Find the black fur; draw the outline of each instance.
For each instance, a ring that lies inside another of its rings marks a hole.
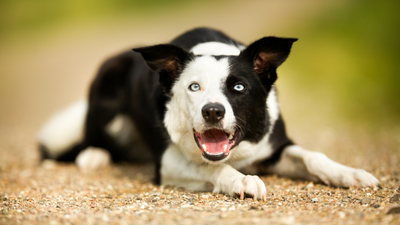
[[[271,156],[260,163],[260,166],[268,167],[278,162],[285,147],[289,146],[294,144],[292,140],[288,138],[286,134],[286,130],[284,122],[281,116],[280,115],[278,119],[275,123],[273,127],[271,135],[269,138],[269,143],[271,143],[273,150],[274,148],[274,152]]]

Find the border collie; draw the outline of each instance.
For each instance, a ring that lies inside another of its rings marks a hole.
[[[279,175],[322,182],[326,184],[340,187],[359,186],[357,187],[376,186],[380,183],[374,176],[364,170],[347,167],[331,160],[324,154],[307,150],[295,144],[287,137],[284,122],[281,116],[274,83],[277,79],[277,69],[286,59],[296,38],[264,37],[247,46],[216,30],[205,28],[198,28],[182,34],[168,44],[162,44],[134,49],[116,56],[104,62],[91,85],[88,101],[81,101],[56,115],[44,126],[39,135],[39,143],[43,158],[55,159],[61,161],[74,161],[83,169],[94,169],[113,161],[131,161],[142,162],[153,161],[156,166],[155,183],[165,185],[172,185],[194,190],[211,191],[240,197],[251,196],[255,199],[266,199],[267,190],[262,180],[257,176],[243,174],[238,171],[251,165],[256,165],[260,172],[274,173]]]

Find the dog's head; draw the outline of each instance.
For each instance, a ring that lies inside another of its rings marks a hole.
[[[172,141],[191,154],[202,155],[203,161],[217,163],[225,161],[229,158],[230,152],[243,140],[257,143],[268,131],[270,123],[266,102],[268,94],[277,78],[276,68],[288,58],[292,43],[298,39],[289,38],[265,37],[253,43],[246,48],[242,46],[236,46],[213,42],[201,44],[188,51],[173,45],[166,44],[134,49],[141,54],[150,68],[159,73],[159,82],[169,99],[165,116],[164,123],[170,135]],[[192,151],[198,147],[199,150]]]

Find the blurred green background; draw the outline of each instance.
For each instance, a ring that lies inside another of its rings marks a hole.
[[[293,46],[291,55],[278,71],[279,78],[277,82],[283,114],[289,125],[303,129],[322,129],[326,127],[373,129],[400,129],[400,78],[398,74],[400,54],[400,1],[390,1],[356,0],[352,1],[336,0],[319,1],[315,0],[294,1],[288,0],[271,1],[205,0],[200,1],[166,0],[149,1],[141,0],[87,1],[13,0],[1,0],[0,8],[0,127],[9,129],[28,130],[32,135],[51,114],[86,95],[87,88],[101,62],[108,57],[121,51],[136,46],[167,42],[184,31],[199,26],[208,26],[219,29],[238,40],[248,44],[257,39],[269,35],[300,38]]]

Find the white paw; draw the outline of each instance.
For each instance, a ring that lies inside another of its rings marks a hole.
[[[230,180],[225,180],[218,183],[220,184],[215,185],[213,192],[216,193],[225,193],[231,196],[239,196],[241,200],[246,196],[250,196],[256,199],[261,199],[266,201],[266,188],[264,182],[257,176],[245,175],[247,176],[243,176]]]
[[[379,185],[379,181],[371,174],[362,169],[356,169],[349,167],[343,165],[333,161],[327,157],[323,154],[318,154],[318,156],[316,157],[305,159],[305,163],[309,172],[314,175],[318,177],[321,181],[328,185],[333,185],[339,187],[348,187],[352,186],[361,187],[375,187]]]
[[[85,172],[92,171],[96,169],[110,165],[111,161],[111,157],[109,152],[103,149],[99,148],[89,147],[79,153],[75,161],[75,162],[80,169]]]

